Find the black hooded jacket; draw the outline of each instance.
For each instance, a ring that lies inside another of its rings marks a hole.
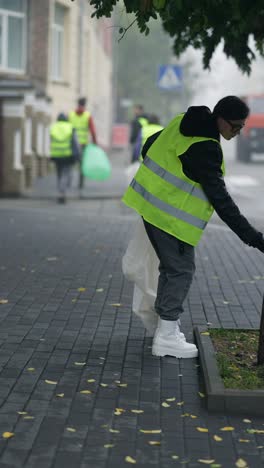
[[[240,212],[237,206],[228,192],[224,181],[221,167],[223,159],[222,152],[219,144],[211,140],[203,142],[195,143],[189,147],[187,151],[179,157],[182,164],[183,171],[187,177],[196,182],[200,183],[208,199],[214,208],[219,217],[236,233],[243,242],[264,251],[264,243],[262,233],[257,231]],[[214,117],[209,108],[205,106],[189,107],[181,122],[180,128],[180,132],[185,136],[207,137],[216,139],[220,142],[220,135]],[[144,145],[142,152],[143,157],[146,155],[148,150],[161,132],[159,132],[150,137]]]

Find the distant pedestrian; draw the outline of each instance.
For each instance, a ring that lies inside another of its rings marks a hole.
[[[130,142],[132,150],[131,159],[131,163],[132,163],[138,160],[137,146],[136,145],[137,140],[139,132],[143,126],[144,127],[148,122],[148,117],[144,110],[144,107],[140,104],[136,105],[135,105],[133,110],[134,116],[132,122],[131,120],[130,129]]]
[[[50,154],[51,160],[56,164],[57,179],[58,203],[66,203],[66,194],[71,185],[72,166],[80,157],[80,148],[75,131],[72,125],[65,114],[61,113],[58,116],[57,121],[51,126],[50,133]]]
[[[215,210],[219,216],[244,243],[264,252],[264,243],[263,234],[255,229],[241,213],[227,190],[224,180],[225,168],[222,150],[219,137],[229,140],[240,133],[249,114],[249,107],[236,96],[226,96],[218,102],[211,113],[207,106],[190,107],[186,113],[178,115],[160,132],[150,137],[143,147],[143,161],[125,194],[123,200],[127,205],[136,210],[143,219],[146,232],[159,260],[159,277],[155,305],[155,309],[159,317],[158,324],[153,340],[152,353],[158,356],[170,355],[180,358],[196,357],[198,353],[196,346],[187,342],[180,331],[178,319],[183,311],[183,303],[191,285],[195,269],[194,248],[198,243],[210,218]]]
[[[97,140],[95,127],[93,119],[91,114],[86,108],[86,98],[83,97],[79,99],[76,110],[70,112],[69,117],[70,122],[76,130],[79,144],[81,145],[82,152],[79,164],[79,194],[81,198],[84,184],[84,177],[81,169],[83,153],[85,148],[89,142],[89,136],[91,135],[92,142],[97,145]]]
[[[149,114],[148,118],[148,122],[142,127],[140,129],[138,133],[138,136],[135,145],[135,158],[137,158],[137,160],[142,159],[141,153],[144,145],[148,138],[156,133],[161,131],[162,129],[163,131],[163,126],[161,126],[159,118],[156,114]]]

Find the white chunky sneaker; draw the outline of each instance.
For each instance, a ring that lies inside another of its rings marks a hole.
[[[176,334],[179,333],[182,340],[186,341],[186,337],[185,337],[184,333],[181,332],[179,326],[180,328],[180,319],[173,323],[176,324],[175,327],[175,332]],[[156,327],[154,332],[156,331],[157,331],[157,328],[159,328],[161,324],[161,321],[160,317],[157,316],[158,318],[156,322]],[[153,332],[153,335],[151,336],[154,336],[154,334]]]
[[[153,355],[162,357],[168,355],[173,356],[177,358],[194,358],[198,356],[198,349],[194,344],[188,343],[181,336],[179,328],[177,321],[168,321],[159,319],[159,326],[158,326],[153,339],[152,352]]]

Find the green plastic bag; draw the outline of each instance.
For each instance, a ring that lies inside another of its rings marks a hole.
[[[85,147],[82,158],[82,162],[81,166],[82,174],[86,177],[90,179],[100,181],[108,179],[111,175],[111,165],[108,158],[107,154],[98,145],[91,143]]]

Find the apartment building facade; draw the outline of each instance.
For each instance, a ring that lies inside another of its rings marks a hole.
[[[45,175],[49,167],[49,128],[59,112],[67,113],[74,108],[79,97],[85,96],[88,102],[87,107],[93,115],[97,131],[99,144],[106,148],[110,147],[112,115],[112,35],[111,20],[91,18],[92,10],[89,0],[0,0],[0,195],[21,194],[32,186],[36,177]]]

